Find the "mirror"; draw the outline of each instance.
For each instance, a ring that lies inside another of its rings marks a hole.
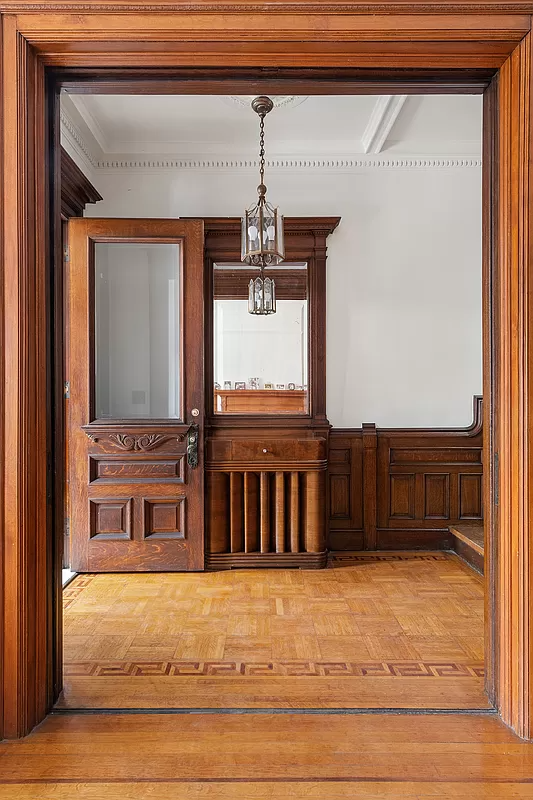
[[[250,279],[257,276],[259,270],[240,264],[214,264],[214,411],[218,414],[308,414],[308,323],[307,264],[285,263],[264,271],[266,276],[274,278],[276,286],[277,312],[266,316],[256,316],[248,312],[248,287]]]

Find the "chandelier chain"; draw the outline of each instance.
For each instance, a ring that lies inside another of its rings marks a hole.
[[[264,183],[265,161],[265,149],[264,145],[265,137],[265,114],[261,114],[260,117],[260,175],[260,182],[262,186]]]

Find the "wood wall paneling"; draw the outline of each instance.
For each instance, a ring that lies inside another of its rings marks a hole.
[[[483,519],[482,484],[483,478],[482,455],[483,442],[481,397],[474,398],[474,423],[466,430],[438,430],[380,429],[368,424],[361,429],[332,429],[329,438],[329,524],[328,547],[333,550],[409,548],[449,548],[452,542],[448,529],[451,524],[466,520],[474,521]]]

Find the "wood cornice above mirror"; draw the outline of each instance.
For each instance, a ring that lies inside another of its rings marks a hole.
[[[61,151],[61,217],[66,220],[75,217],[82,217],[86,204],[92,204],[104,199],[62,146]]]
[[[284,217],[285,247],[285,262],[306,261],[320,249],[325,249],[327,237],[334,232],[342,218],[337,216],[325,217],[319,216],[313,217]],[[205,245],[206,256],[210,257],[212,261],[240,262],[241,256],[241,219],[237,217],[204,217]]]

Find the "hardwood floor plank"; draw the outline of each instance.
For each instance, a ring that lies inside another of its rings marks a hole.
[[[517,739],[497,718],[460,715],[378,715],[342,716],[197,714],[193,715],[74,715],[52,715],[25,740],[0,744],[0,796],[4,798],[125,798],[189,798],[210,797],[231,798],[347,797],[406,798],[533,798],[533,746]]]
[[[412,678],[364,677],[315,678],[311,677],[249,677],[245,679],[226,677],[188,677],[184,680],[163,676],[148,677],[69,677],[65,679],[64,691],[57,708],[305,708],[448,708],[482,709],[489,708],[482,678],[434,678],[425,676]],[[268,675],[268,666],[264,666],[264,673]]]
[[[333,783],[293,782],[281,784],[268,782],[256,783],[247,781],[239,783],[196,782],[192,784],[160,783],[146,782],[140,787],[138,783],[76,783],[74,795],[72,784],[13,784],[2,788],[2,800],[70,800],[74,797],[79,800],[138,800],[141,796],[153,800],[203,800],[207,797],[219,800],[310,800],[324,800],[326,790],[328,800],[410,800],[466,798],[474,800],[528,800],[533,797],[533,787],[516,783],[481,784],[461,783],[446,784],[408,783],[399,785],[376,782],[355,783],[342,781]]]

